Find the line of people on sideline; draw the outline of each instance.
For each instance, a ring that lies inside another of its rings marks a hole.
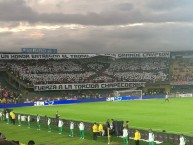
[[[110,144],[110,134],[111,136],[113,132],[110,132],[110,130],[113,130],[114,126],[113,122],[115,121],[112,118],[111,123],[108,119],[105,126],[106,127],[105,129],[102,123],[93,123],[92,129],[93,135],[93,140],[97,140],[97,137],[106,135],[108,138],[108,144]],[[3,117],[6,122],[6,124],[10,124],[10,118],[13,125],[15,125],[16,116],[14,112],[12,111],[10,112],[6,112],[5,115],[5,119],[3,116],[1,112],[0,113],[0,120],[3,120]],[[125,145],[129,145],[129,121],[126,121],[123,128],[122,132],[122,136],[124,144]],[[56,118],[58,130],[58,134],[62,134],[63,130],[62,130],[64,123],[62,119],[60,119],[60,116],[57,111],[56,116]],[[80,121],[78,125],[80,139],[85,139],[85,126],[84,122]],[[154,145],[155,137],[153,132],[152,129],[149,129],[148,138],[148,144],[150,145]],[[134,139],[135,145],[140,145],[141,135],[139,131],[140,130],[136,130],[134,134]],[[74,135],[75,123],[71,120],[69,123],[69,130],[70,128],[69,135],[70,137],[74,137]],[[183,134],[181,134],[179,140],[179,145],[185,145],[187,141]],[[48,132],[51,132],[52,130],[52,125],[51,127],[52,119],[49,117],[47,117],[47,122]],[[39,114],[36,115],[37,130],[40,130],[41,128],[40,122],[41,118]],[[28,128],[31,128],[31,124],[32,118],[31,120],[31,115],[27,115],[26,119],[27,119]],[[17,120],[18,126],[21,126],[22,119],[21,114],[17,114]]]
[[[153,133],[152,129],[149,129],[148,138],[148,145],[154,145],[155,139],[154,133]],[[140,145],[141,134],[140,134],[139,130],[136,130],[134,136],[135,145]],[[123,130],[123,135],[124,145],[128,145],[128,139],[127,141],[128,137],[127,139],[128,136],[128,132],[126,131],[129,131],[125,128]],[[188,141],[186,138],[183,134],[181,134],[179,140],[179,145],[186,145],[186,144]]]

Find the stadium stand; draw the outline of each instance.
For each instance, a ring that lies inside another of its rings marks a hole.
[[[169,71],[168,66],[169,68],[169,59],[163,58],[133,58],[129,59],[118,59],[112,62],[109,67],[104,73],[114,77],[116,80],[117,81],[130,81],[137,82],[144,81],[148,83],[152,83],[159,82],[157,83],[165,82],[169,80],[169,76],[168,75]]]
[[[22,83],[25,88],[33,88],[33,85],[40,84],[46,84],[85,83],[99,83],[122,82],[145,82],[151,84],[159,83],[164,83],[169,81],[169,58],[154,57],[152,58],[125,58],[115,59],[111,57],[105,56],[99,56],[95,57],[82,59],[54,59],[20,60],[0,60],[0,70],[5,73],[6,79],[14,88],[18,89]],[[36,96],[42,96],[40,97],[49,96],[56,97],[60,96],[65,98],[65,91],[55,92],[53,93],[36,93],[35,97]],[[100,91],[100,93],[94,93],[95,95],[91,93],[88,94],[92,96],[97,96],[97,94],[108,96],[113,90],[109,91],[105,90]],[[85,94],[84,91],[78,91],[67,96],[74,96],[84,98],[82,94]],[[27,90],[26,95],[30,96]],[[81,93],[78,95],[76,94]]]
[[[118,82],[125,81],[142,82],[144,81],[150,83],[161,82],[165,82],[169,80],[168,73],[169,59],[161,58],[139,58],[137,59],[134,58],[130,59],[121,59],[113,60],[109,63],[110,62],[102,63],[96,60],[92,62],[92,59],[83,60],[78,62],[77,60],[26,60],[22,61],[18,60],[10,63],[10,62],[7,63],[7,67],[9,71],[20,79],[24,81],[30,85],[39,84],[51,84],[74,83],[78,83],[109,82]]]
[[[192,95],[193,89],[192,90],[193,84],[193,60],[192,56],[190,56],[186,54],[185,56],[181,55],[182,56],[173,56],[175,57],[171,58],[170,71],[170,82],[172,86],[171,88],[171,92],[174,93],[182,93],[180,94],[191,93]]]
[[[178,82],[184,84],[182,83],[188,82],[192,82],[193,80],[193,58],[183,58],[179,59],[173,59],[171,65],[171,81],[174,82]]]
[[[146,82],[146,84],[156,84],[169,83],[169,67],[170,59],[168,58],[157,57],[129,58],[120,58],[116,59],[108,56],[97,56],[89,58],[81,59],[51,59],[13,60],[0,60],[0,70],[5,73],[5,77],[8,82],[15,88],[21,90],[21,84],[26,88],[33,88],[34,85],[45,84],[56,84],[91,83],[100,83],[123,82]],[[64,91],[57,92],[41,93],[37,93],[34,96],[39,96],[43,97],[45,96],[58,98],[58,96],[65,98]],[[98,93],[101,96],[109,96],[113,90],[108,91],[98,90],[98,92],[93,95],[89,93],[89,95],[93,96],[97,96]],[[75,96],[79,98],[84,98],[83,95],[85,91],[73,91],[72,94],[67,96]],[[32,98],[33,94],[26,91],[25,95],[26,94]],[[164,91],[156,91],[160,93]]]

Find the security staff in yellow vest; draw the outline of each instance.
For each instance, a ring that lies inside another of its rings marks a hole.
[[[135,132],[135,138],[134,136],[135,144],[138,145],[139,145],[139,141],[141,138],[140,132],[137,130]]]
[[[12,112],[10,112],[10,114],[13,125],[15,125],[15,114],[12,110]]]
[[[92,128],[93,132],[93,140],[97,140],[98,127],[96,123],[95,122]]]
[[[102,123],[100,123],[98,129],[100,137],[101,136],[103,136],[104,132]]]

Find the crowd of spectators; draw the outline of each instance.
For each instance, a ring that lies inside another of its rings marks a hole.
[[[101,62],[100,59],[92,59],[88,58],[83,60],[77,61],[79,60],[20,60],[9,62],[7,62],[7,67],[8,71],[9,71],[20,79],[24,81],[29,85],[33,86],[35,84],[51,84],[74,83],[90,83],[101,82],[99,83],[108,82],[123,82],[127,81],[138,82],[153,82],[151,83],[160,82],[164,82],[170,80],[168,75],[169,71],[169,59],[163,58],[141,58],[117,59],[105,62]]]
[[[114,77],[116,81],[120,81],[143,82],[148,82],[152,83],[159,82],[165,82],[169,80],[169,59],[163,58],[140,58],[136,59],[132,58],[133,59],[118,59],[112,62],[109,67],[104,73]]]
[[[100,83],[123,82],[139,82],[154,83],[169,82],[169,58],[133,58],[111,59],[107,57],[94,57],[96,58],[77,59],[39,60],[8,60],[6,61],[0,60],[0,68],[10,73],[18,79],[23,82],[27,85],[31,87],[38,84],[59,84],[82,83]],[[1,88],[1,94],[0,99],[1,103],[16,103],[19,99],[19,95],[13,92],[9,91],[5,88]],[[65,99],[84,98],[91,97],[95,98],[98,95],[89,94],[84,96],[82,93],[72,93],[72,95],[60,95],[61,99]],[[184,65],[184,70],[177,67],[174,68],[175,72],[172,78],[180,78],[178,75],[182,72],[187,72],[187,68],[190,69],[191,63],[188,64],[186,60],[185,63],[182,62],[178,65],[183,68]],[[55,99],[58,99],[58,96],[55,96]],[[33,96],[33,100],[37,100]],[[190,74],[188,78],[190,80]],[[30,102],[31,100],[25,100]],[[187,76],[187,74],[183,76]]]
[[[24,61],[17,61],[9,63],[7,63],[8,69],[9,71],[20,79],[24,81],[30,85],[39,84],[53,84],[72,83],[87,83],[89,77],[95,74],[95,72],[91,71],[90,71],[79,64],[74,60],[29,60],[31,61],[26,60]],[[96,66],[95,63],[93,66],[97,67]]]
[[[17,92],[11,91],[6,88],[5,88],[0,85],[0,104],[11,103],[19,103],[20,102],[22,97],[21,94],[20,94]]]
[[[0,63],[0,70],[5,70],[7,66],[7,63],[5,61],[1,60]]]
[[[174,82],[183,84],[187,82],[192,82],[193,80],[193,58],[181,58],[177,59],[173,59],[171,65],[171,81]]]

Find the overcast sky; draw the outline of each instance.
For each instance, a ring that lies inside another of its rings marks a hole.
[[[98,53],[133,52],[156,51],[190,50],[193,50],[193,0],[0,0],[0,51],[9,51],[13,52],[20,51],[20,48],[57,48],[60,53]]]

